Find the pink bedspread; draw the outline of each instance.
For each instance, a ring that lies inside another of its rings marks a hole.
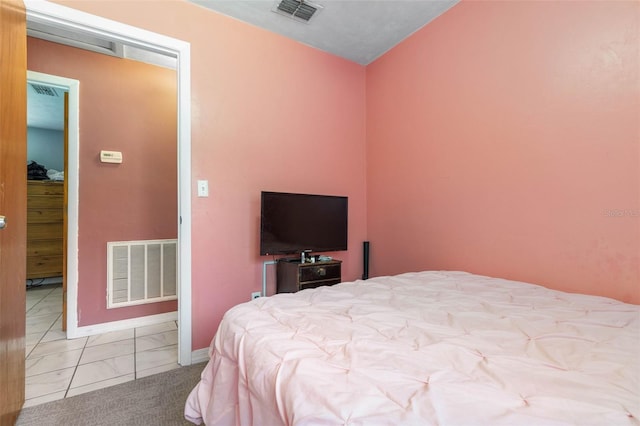
[[[186,404],[185,416],[193,422],[211,425],[488,425],[639,425],[640,417],[640,307],[605,298],[552,291],[539,286],[457,272],[424,272],[377,278],[260,299],[234,307],[226,313],[210,348],[210,360]]]

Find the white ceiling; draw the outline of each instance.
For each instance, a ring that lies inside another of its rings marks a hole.
[[[456,4],[460,0],[308,0],[312,3],[323,6],[307,24],[272,12],[281,0],[189,0],[189,1],[250,24],[260,27],[363,65],[367,65]]]
[[[58,88],[48,87],[48,94],[39,94],[30,83],[27,83],[27,126],[45,129],[59,130],[62,131],[64,124],[64,91]]]

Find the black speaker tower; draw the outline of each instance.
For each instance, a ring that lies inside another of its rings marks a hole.
[[[364,241],[363,244],[363,272],[362,279],[366,281],[369,277],[369,261],[370,245],[369,241]]]

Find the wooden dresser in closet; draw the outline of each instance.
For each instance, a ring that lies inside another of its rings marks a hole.
[[[57,181],[46,181],[28,180],[27,185],[27,271],[26,275],[28,279],[63,276],[63,225],[64,191],[63,182]]]

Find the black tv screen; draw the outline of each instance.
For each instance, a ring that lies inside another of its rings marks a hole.
[[[291,254],[305,251],[322,252],[347,250],[348,197],[337,196],[302,194],[262,191],[261,196],[261,216],[260,255]]]

